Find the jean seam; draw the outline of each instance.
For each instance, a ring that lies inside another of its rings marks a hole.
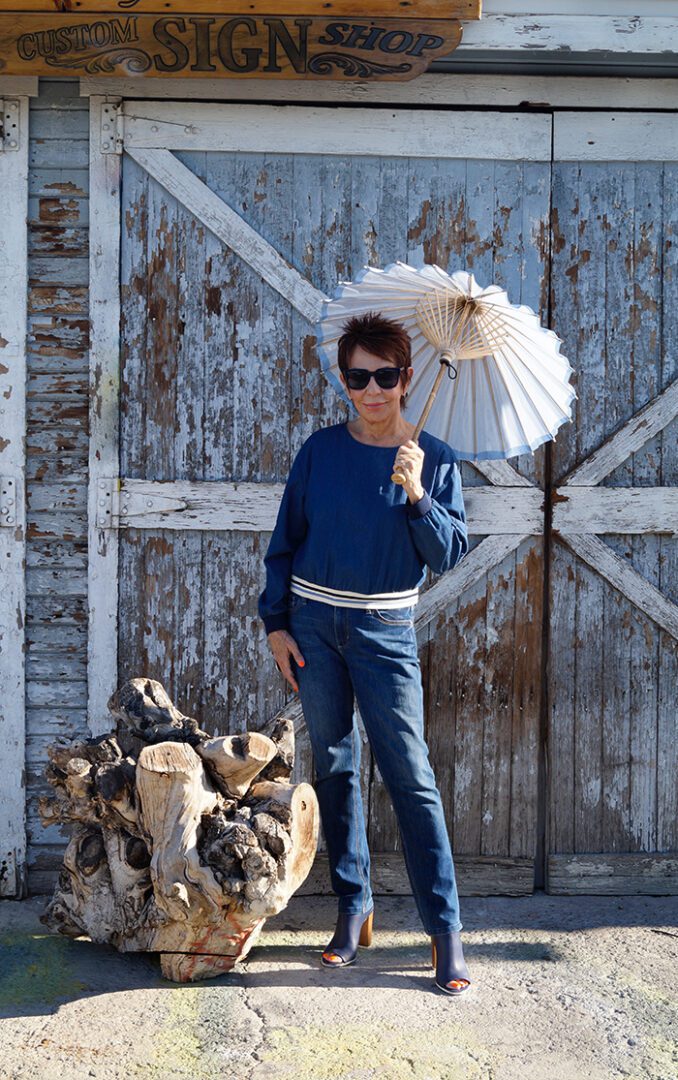
[[[360,782],[360,778],[357,769],[357,763],[355,749],[355,741],[359,734],[356,723],[355,716],[353,716],[351,742],[353,771],[357,781],[354,785],[354,810],[356,825],[360,817],[358,799],[360,795],[358,786]],[[366,898],[368,890],[368,885],[363,873],[360,860],[360,839],[356,828],[355,848],[356,846],[356,863],[364,889],[362,901],[362,906],[363,914],[366,910]]]
[[[367,613],[374,616],[382,626],[405,626],[414,627],[414,621],[412,618],[406,619],[387,619],[380,615],[378,609],[370,608]]]

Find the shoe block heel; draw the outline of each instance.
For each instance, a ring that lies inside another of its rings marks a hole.
[[[372,911],[365,921],[360,931],[359,944],[360,946],[367,947],[371,945],[372,941],[373,915]]]
[[[437,955],[435,942],[433,938],[431,938],[431,965],[435,970],[437,963]]]

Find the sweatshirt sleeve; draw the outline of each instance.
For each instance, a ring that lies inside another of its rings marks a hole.
[[[302,446],[294,461],[284,490],[275,525],[264,560],[266,575],[265,589],[260,595],[258,605],[259,614],[263,621],[267,634],[276,630],[288,628],[287,604],[293,555],[307,533],[307,522],[304,509],[304,499],[310,459],[308,440]]]
[[[435,573],[441,573],[453,568],[468,551],[468,538],[460,470],[453,453],[449,450],[449,457],[444,454],[436,468],[433,480],[431,493],[426,492],[416,504],[407,503],[407,514],[413,541],[421,558]]]

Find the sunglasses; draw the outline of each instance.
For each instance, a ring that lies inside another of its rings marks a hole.
[[[401,376],[401,369],[396,367],[386,367],[371,371],[364,369],[351,368],[344,372],[344,376],[349,389],[362,390],[368,386],[370,380],[373,376],[378,386],[383,389],[392,389],[397,386]]]

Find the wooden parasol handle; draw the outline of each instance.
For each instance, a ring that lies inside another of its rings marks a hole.
[[[452,358],[450,353],[445,351],[441,354],[440,361],[440,368],[428,397],[420,418],[416,426],[412,436],[413,441],[417,442],[425,424],[440,386],[449,364]],[[393,471],[391,478],[392,482],[401,485],[406,484],[406,476],[398,471]]]

